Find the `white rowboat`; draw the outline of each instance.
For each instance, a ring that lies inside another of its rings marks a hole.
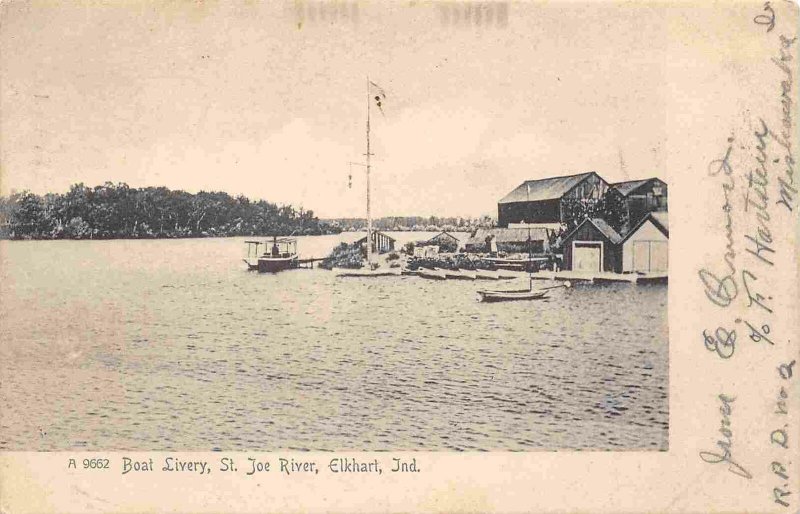
[[[511,301],[516,300],[531,300],[542,299],[546,297],[548,293],[546,290],[519,290],[517,291],[478,291],[481,301],[487,302]]]

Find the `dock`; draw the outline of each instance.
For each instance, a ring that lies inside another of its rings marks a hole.
[[[308,269],[314,269],[314,263],[324,260],[324,258],[302,258],[297,260],[297,268]]]
[[[666,272],[640,273],[587,272],[575,271],[539,271],[531,275],[531,279],[597,283],[667,283],[668,279]]]

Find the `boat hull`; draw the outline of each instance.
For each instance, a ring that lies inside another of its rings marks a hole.
[[[393,276],[401,276],[401,268],[393,268],[373,270],[363,269],[352,269],[336,268],[335,271],[337,277],[362,278],[382,277]]]
[[[487,280],[499,280],[499,273],[496,271],[480,269],[475,270],[477,280],[478,279]]]
[[[458,269],[460,270],[444,270],[447,279],[462,280],[476,280],[476,274],[474,270]]]
[[[258,259],[258,272],[263,273],[274,273],[294,268],[296,268],[298,264],[298,258],[296,255],[291,257],[263,257]]]
[[[478,291],[478,293],[482,302],[492,302],[511,301],[544,299],[547,295],[547,291],[535,290],[532,291],[524,290],[518,291]]]
[[[444,271],[439,269],[427,269],[421,268],[417,270],[418,276],[422,278],[433,280],[446,280],[446,275]]]

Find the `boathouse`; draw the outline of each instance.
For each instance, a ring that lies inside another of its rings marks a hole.
[[[439,247],[439,251],[447,253],[454,253],[458,251],[462,245],[460,239],[453,235],[445,231],[443,231],[425,242],[424,245],[434,245]]]
[[[492,253],[496,252],[517,253],[524,253],[541,254],[550,251],[550,234],[548,230],[543,228],[494,228],[492,229],[478,229],[472,237],[465,242],[465,251],[475,253]]]
[[[667,183],[655,177],[646,179],[615,183],[611,186],[622,195],[626,207],[627,227],[634,227],[651,212],[668,212],[668,198]]]
[[[562,224],[571,224],[579,213],[601,200],[610,186],[595,171],[573,175],[526,181],[517,187],[498,202],[498,227],[509,228],[517,224],[534,224],[549,228]]]
[[[394,250],[396,240],[384,233],[373,229],[372,234],[372,251],[375,253],[386,253]],[[363,247],[366,243],[367,237],[365,236],[356,242],[359,247]]]
[[[564,270],[591,272],[605,271],[618,273],[622,271],[622,244],[623,238],[604,219],[594,218],[587,218],[579,225],[562,239]]]
[[[668,212],[653,212],[641,219],[623,239],[622,244],[622,272],[648,273],[655,272],[666,272],[668,268],[668,243],[669,235]]]

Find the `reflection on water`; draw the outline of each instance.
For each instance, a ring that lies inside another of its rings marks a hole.
[[[400,450],[667,449],[668,385],[667,290],[665,286],[608,285],[556,290],[546,302],[477,303],[474,290],[488,283],[463,281],[428,282],[418,278],[341,279],[324,270],[295,270],[271,276],[244,272],[242,239],[207,240],[0,242],[0,393],[0,449],[237,450],[311,449]],[[301,254],[321,256],[341,239],[355,240],[357,234],[300,239]],[[401,234],[405,241],[425,237],[418,234]]]

